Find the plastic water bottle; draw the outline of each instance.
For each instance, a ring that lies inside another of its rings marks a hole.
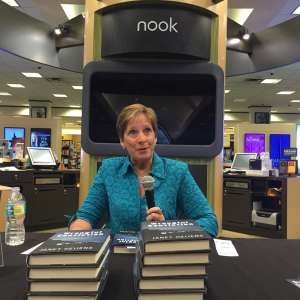
[[[6,206],[6,218],[5,239],[5,243],[11,246],[15,246],[23,244],[25,240],[25,229],[24,225],[25,213],[25,200],[23,196],[20,192],[20,187],[13,187],[12,190],[11,195],[8,200]]]

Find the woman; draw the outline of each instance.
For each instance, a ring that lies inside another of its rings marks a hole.
[[[179,210],[186,219],[194,219],[212,236],[217,236],[217,223],[216,218],[207,200],[189,172],[187,164],[174,160],[159,157],[154,151],[157,140],[157,117],[153,110],[141,104],[133,104],[124,108],[119,115],[117,122],[117,129],[121,145],[127,152],[128,156],[111,158],[103,160],[102,165],[95,177],[86,199],[72,219],[70,230],[89,230],[95,227],[104,212],[108,214],[108,226],[114,233],[126,230],[139,231],[140,223],[145,220],[150,221],[155,220],[159,221],[176,219]],[[150,175],[155,178],[154,195],[156,207],[147,208],[144,192],[141,183],[141,178],[146,175]]]

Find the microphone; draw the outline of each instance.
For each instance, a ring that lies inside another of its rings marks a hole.
[[[151,176],[143,176],[141,182],[143,188],[145,192],[146,199],[148,208],[149,210],[151,207],[155,207],[154,196],[154,183],[155,181],[153,177]]]

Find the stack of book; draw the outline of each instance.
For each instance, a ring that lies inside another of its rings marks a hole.
[[[94,300],[99,299],[106,282],[108,274],[107,266],[110,253],[111,237],[109,228],[100,230],[63,232],[55,234],[31,252],[27,257],[27,277],[28,283],[27,300],[72,300]]]
[[[179,220],[177,221],[149,222],[142,223],[139,237],[138,248],[134,265],[134,282],[138,300],[202,300],[206,291],[207,270],[206,265],[210,263],[209,257],[211,237],[197,224],[193,221],[189,220]]]

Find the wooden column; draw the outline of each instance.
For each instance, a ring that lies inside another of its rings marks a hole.
[[[227,0],[215,4],[210,0],[189,0],[187,1],[175,1],[177,2],[190,4],[198,6],[214,12],[216,16],[213,21],[211,53],[211,62],[218,64],[225,72],[226,52],[227,9]],[[131,1],[109,0],[104,1],[90,0],[86,0],[85,17],[84,57],[84,64],[97,59],[101,59],[101,38],[100,17],[96,12],[102,8],[107,6]],[[208,198],[216,212],[220,228],[221,229],[223,177],[223,155],[222,153],[213,159],[209,160],[199,160],[199,163],[208,165]],[[80,187],[80,203],[84,200],[96,171],[96,166],[97,158],[89,155],[82,151],[81,160]]]

